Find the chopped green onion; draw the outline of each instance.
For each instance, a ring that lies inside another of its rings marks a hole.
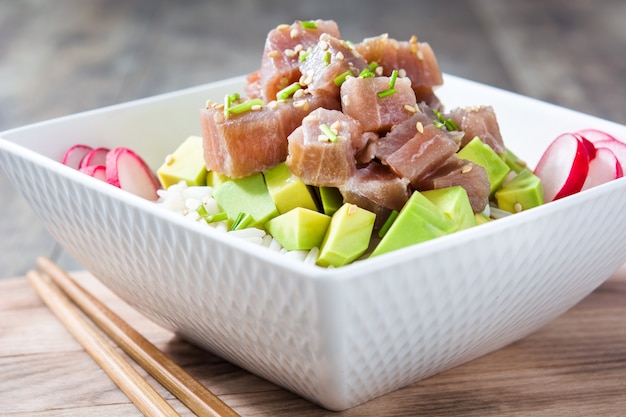
[[[196,212],[202,217],[208,216],[206,209],[203,204],[201,204],[196,208]]]
[[[354,74],[349,70],[346,71],[338,76],[334,79],[334,82],[336,86],[341,86],[348,76],[354,76]]]
[[[300,63],[305,61],[310,53],[311,53],[311,49],[309,49],[306,51],[300,52],[299,57],[299,61]]]
[[[368,65],[369,70],[373,72],[378,66],[377,62],[373,61],[369,64],[369,67]]]
[[[228,118],[232,104],[237,101],[240,97],[238,93],[232,93],[234,94],[227,95],[225,96],[224,101],[224,118]]]
[[[233,106],[228,109],[229,114],[237,114],[244,113],[251,110],[255,106],[263,106],[263,101],[259,98],[255,99],[251,99]]]
[[[281,90],[277,93],[277,99],[279,100],[286,99],[292,96],[296,91],[301,89],[302,88],[300,84],[297,82],[295,82]]]
[[[396,80],[398,75],[398,71],[394,69],[392,72],[389,83],[389,87],[392,88],[394,88]]]
[[[359,74],[359,77],[362,78],[368,78],[375,77],[375,73],[373,72],[368,68],[364,68]]]
[[[336,142],[338,140],[338,136],[325,124],[320,124],[320,129],[325,136],[332,142]]]
[[[316,22],[312,21],[304,21],[300,23],[304,29],[317,29],[318,26],[317,26]]]
[[[398,211],[394,210],[393,210],[385,221],[378,233],[378,236],[382,239],[384,236],[388,231],[393,223],[396,219],[399,213]]]
[[[326,51],[325,55],[324,53],[323,61],[326,67],[327,66],[330,64],[331,57],[331,53],[330,51]]]
[[[436,115],[438,120],[435,120],[433,123],[436,127],[440,129],[444,127],[449,131],[458,131],[459,129],[458,125],[455,123],[453,119],[449,118],[445,118],[437,109],[433,109],[433,113]]]
[[[221,212],[214,214],[208,214],[204,205],[202,204],[198,206],[196,210],[200,217],[201,218],[205,220],[208,224],[215,222],[227,220],[227,213],[225,212]]]
[[[384,98],[392,95],[396,93],[396,90],[393,88],[389,88],[389,89],[381,91],[377,93],[379,98]]]
[[[233,223],[231,227],[231,230],[240,230],[245,228],[253,221],[253,217],[249,213],[239,212]]]

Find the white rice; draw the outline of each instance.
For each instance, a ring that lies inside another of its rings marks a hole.
[[[248,228],[232,231],[228,230],[228,225],[226,221],[207,223],[197,212],[198,206],[203,205],[208,215],[219,214],[220,210],[216,201],[213,197],[213,188],[209,186],[187,186],[186,182],[182,181],[163,190],[157,190],[159,198],[157,203],[166,209],[179,214],[192,221],[201,223],[205,225],[230,234],[239,238],[266,247],[271,250],[310,264],[315,264],[319,254],[319,248],[306,251],[289,251],[282,247],[278,241],[261,229],[255,228]]]

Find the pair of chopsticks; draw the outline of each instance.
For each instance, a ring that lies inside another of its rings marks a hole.
[[[135,361],[198,416],[240,416],[229,407],[122,319],[77,283],[63,269],[47,258],[39,257],[36,264],[50,279],[34,270],[27,272],[27,280],[46,304],[56,315],[76,339],[145,416],[179,416],[170,404],[144,379],[133,368],[89,321],[84,318],[80,310],[104,333]]]

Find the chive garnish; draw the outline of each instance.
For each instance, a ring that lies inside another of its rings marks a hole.
[[[228,114],[239,114],[244,113],[251,110],[255,106],[263,106],[263,101],[259,97],[255,99],[251,99],[233,106],[228,109]]]
[[[330,51],[326,51],[325,55],[324,53],[323,61],[326,67],[327,66],[330,64],[331,57],[331,53]]]
[[[336,86],[341,86],[348,76],[354,76],[354,74],[349,70],[348,70],[343,73],[336,77],[335,76],[334,82]]]
[[[221,212],[213,214],[208,214],[204,205],[202,205],[202,204],[198,206],[196,210],[200,217],[201,218],[205,220],[207,224],[209,224],[215,222],[227,220],[227,213],[225,212]]]
[[[304,29],[317,29],[318,26],[317,26],[316,22],[312,21],[302,21],[301,24]]]
[[[444,126],[446,130],[451,131],[458,131],[459,129],[458,125],[450,118],[445,118],[437,109],[433,109],[433,112],[437,118],[437,120],[433,121],[433,123],[436,127],[440,129]]]
[[[310,48],[305,51],[300,52],[299,57],[299,61],[300,63],[305,61],[310,53],[311,51],[311,49]]]
[[[383,238],[384,236],[388,231],[393,223],[396,219],[399,213],[398,211],[394,210],[393,210],[385,221],[378,233],[379,238]]]
[[[324,124],[320,124],[320,129],[325,136],[332,142],[336,142],[338,140],[338,136],[330,129],[328,125]]]
[[[295,82],[281,90],[277,93],[277,99],[280,100],[286,99],[290,97],[298,90],[302,88],[300,84],[297,82]]]
[[[247,213],[241,212],[239,212],[233,223],[231,227],[231,230],[240,230],[245,228],[251,223],[253,219],[251,215]]]
[[[375,77],[375,73],[373,72],[368,68],[364,68],[359,74],[359,77],[362,78],[368,78]]]
[[[369,64],[369,67],[368,65],[369,70],[373,72],[378,66],[377,62],[373,61]]]
[[[398,71],[394,69],[392,72],[389,83],[389,87],[392,88],[394,88],[396,80],[398,75]]]
[[[393,88],[389,88],[389,89],[381,91],[377,93],[379,98],[384,98],[392,95],[396,93],[396,90]]]

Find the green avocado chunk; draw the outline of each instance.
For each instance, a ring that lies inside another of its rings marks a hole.
[[[387,232],[369,257],[376,256],[452,233],[458,230],[459,226],[438,207],[421,193],[417,191],[415,191],[400,211],[397,217]]]
[[[324,237],[317,262],[318,265],[326,267],[330,266],[337,267],[345,265],[355,260],[365,253],[369,245],[374,225],[376,215],[353,204],[345,203],[334,213],[331,219],[330,224]]]
[[[307,186],[302,180],[292,173],[284,162],[283,162],[263,172],[266,184],[270,194],[279,213],[283,214],[288,212],[294,208],[301,207],[313,210],[318,210],[315,201]]]
[[[229,178],[215,188],[214,193],[214,197],[219,206],[227,213],[229,220],[234,221],[240,213],[249,214],[253,220],[248,226],[253,227],[262,228],[267,221],[275,217],[279,214],[275,205],[269,193],[262,174],[259,173],[237,179]]]
[[[437,206],[440,210],[457,224],[460,230],[476,226],[476,219],[470,203],[467,191],[460,185],[451,187],[421,192],[424,196]]]
[[[217,187],[230,178],[227,176],[214,171],[209,171],[207,172],[206,181],[206,185],[216,188]]]
[[[508,212],[515,213],[542,205],[544,202],[541,180],[528,169],[524,169],[511,180],[503,186],[494,194],[499,208]]]
[[[475,137],[457,153],[458,158],[468,160],[476,164],[485,167],[490,185],[490,194],[492,197],[495,192],[503,183],[511,169],[493,149],[488,145],[484,143],[477,137]]]
[[[522,170],[527,169],[527,165],[525,161],[522,160],[510,150],[507,148],[504,155],[502,155],[503,160],[509,167],[512,171],[519,174]]]
[[[266,231],[270,234],[287,250],[309,250],[315,247],[320,247],[330,223],[331,217],[313,210],[301,207],[296,207],[289,211],[274,218],[269,220],[265,225]]]
[[[342,206],[343,202],[343,197],[338,189],[334,187],[329,187],[323,186],[319,187],[319,191],[320,199],[322,207],[324,213],[331,216]]]
[[[190,136],[171,154],[167,156],[165,161],[157,171],[157,175],[164,189],[166,189],[170,186],[184,180],[188,186],[202,186],[206,185],[206,177],[207,171],[203,155],[202,138],[197,136]]]

